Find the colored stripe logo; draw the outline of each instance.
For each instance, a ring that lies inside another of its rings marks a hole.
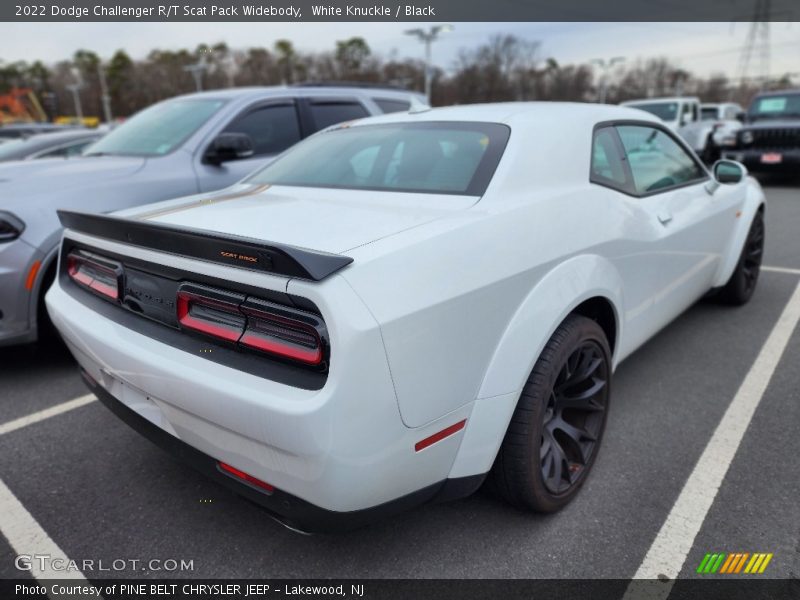
[[[696,572],[700,574],[713,574],[717,573],[724,574],[759,574],[764,573],[773,556],[773,553],[754,553],[741,552],[737,553],[706,553],[700,564],[697,568]]]

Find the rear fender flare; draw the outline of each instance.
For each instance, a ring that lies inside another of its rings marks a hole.
[[[578,255],[560,264],[542,278],[523,301],[510,320],[489,364],[477,397],[487,398],[520,391],[544,346],[560,323],[581,303],[591,298],[602,297],[609,301],[614,310],[616,322],[616,338],[615,349],[619,349],[623,330],[619,308],[622,304],[623,288],[621,276],[611,262],[602,257],[594,255]]]
[[[741,213],[736,221],[735,229],[724,252],[713,284],[714,288],[725,286],[731,277],[737,265],[752,222],[757,212],[765,207],[766,203],[765,197],[760,186],[755,180],[749,178],[743,185],[747,185],[747,190]]]

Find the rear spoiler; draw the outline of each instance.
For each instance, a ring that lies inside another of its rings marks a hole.
[[[66,228],[102,238],[168,253],[236,267],[316,281],[320,281],[351,263],[354,259],[345,256],[257,240],[250,238],[208,231],[103,215],[57,210],[62,225]]]

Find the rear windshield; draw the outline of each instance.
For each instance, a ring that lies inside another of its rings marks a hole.
[[[265,184],[427,193],[482,195],[489,183],[506,145],[510,131],[507,126],[495,123],[449,122],[427,122],[340,127],[317,134],[289,150],[277,160],[252,176],[249,181]]]

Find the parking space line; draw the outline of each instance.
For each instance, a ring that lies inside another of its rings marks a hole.
[[[721,485],[743,437],[790,339],[800,319],[800,282],[791,297],[705,448],[676,501],[628,587],[623,600],[664,599],[668,596]],[[661,579],[657,585],[634,581],[638,579]]]
[[[771,266],[762,266],[761,269],[765,271],[772,272],[797,275],[800,276],[800,269],[789,268],[785,267]]]
[[[64,567],[69,564],[70,560],[60,548],[49,536],[30,513],[25,508],[0,478],[0,530],[12,547],[17,555],[26,557],[19,564],[30,564],[30,571],[26,571],[38,580],[52,578],[78,580],[86,581],[84,574],[79,570],[66,569],[56,571],[48,567],[54,560],[61,560]],[[48,557],[46,562],[37,557]]]
[[[96,401],[96,397],[92,394],[87,394],[63,403],[13,420],[0,425],[0,435],[6,434],[27,426],[80,407],[90,403]]]

